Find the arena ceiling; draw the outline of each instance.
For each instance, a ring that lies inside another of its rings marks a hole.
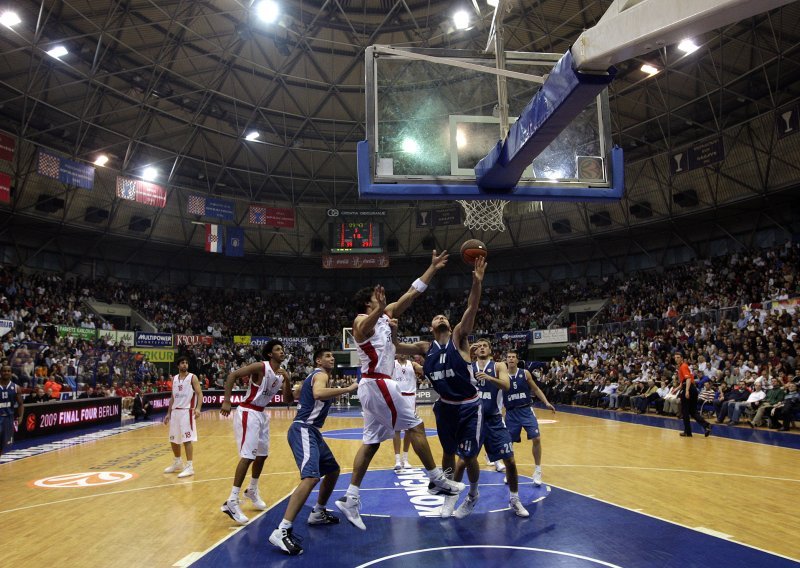
[[[385,208],[387,236],[395,240],[399,255],[422,255],[431,235],[439,246],[453,246],[468,235],[462,226],[416,229],[414,209],[442,206],[434,203],[360,202],[357,195],[355,145],[365,137],[364,49],[373,44],[483,50],[493,13],[483,0],[463,4],[474,17],[468,30],[455,30],[451,19],[457,3],[450,0],[277,0],[282,14],[275,25],[258,20],[251,2],[233,0],[1,1],[0,9],[14,8],[23,20],[12,28],[0,27],[0,128],[17,138],[14,162],[0,162],[0,170],[13,175],[13,204],[0,207],[0,215],[14,222],[59,231],[87,228],[96,233],[202,249],[204,237],[200,219],[185,212],[189,193],[236,200],[236,223],[244,226],[248,253],[306,256],[316,254],[320,240],[327,241],[327,208]],[[626,152],[626,198],[610,204],[545,203],[543,211],[513,210],[506,233],[476,235],[502,248],[618,232],[780,192],[800,181],[800,136],[777,137],[780,115],[800,101],[800,3],[795,3],[693,39],[700,49],[687,55],[670,45],[619,65],[619,73],[610,90],[613,138]],[[508,50],[564,52],[586,28],[593,26],[609,6],[610,0],[542,0],[513,2],[505,20],[505,42]],[[102,152],[111,160],[97,172],[93,191],[70,187],[36,174],[36,151],[40,147],[89,164]],[[144,166],[156,166],[168,191],[166,208],[156,208],[116,198],[115,175],[139,175]],[[726,160],[716,165],[673,176],[669,168],[669,155],[700,141],[723,139]],[[251,203],[296,209],[294,229],[269,229],[248,224],[246,207]],[[64,199],[64,208],[51,212],[36,210],[42,194]],[[109,211],[108,219],[85,221],[89,206]],[[46,52],[58,43],[70,52],[58,60]],[[133,217],[151,221],[138,231],[130,230]],[[640,70],[645,62],[661,70],[651,77]],[[243,139],[252,129],[262,134],[256,143]],[[609,223],[594,223],[600,213]]]

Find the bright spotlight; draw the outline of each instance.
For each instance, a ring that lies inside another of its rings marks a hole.
[[[256,5],[255,9],[259,18],[266,23],[274,23],[278,18],[280,14],[280,9],[277,3],[272,0],[264,0]]]
[[[260,135],[258,131],[252,131],[245,136],[245,140],[250,141],[254,141],[258,139]]]
[[[4,11],[0,16],[0,24],[10,28],[22,22],[17,13],[12,11]]]
[[[467,138],[463,131],[459,129],[459,130],[456,131],[456,137],[457,149],[461,149],[465,147],[467,143]]]
[[[94,162],[94,164],[101,167],[106,165],[109,161],[109,157],[106,155],[99,155]]]
[[[467,29],[470,23],[470,17],[468,12],[464,10],[460,10],[453,15],[453,21],[456,28],[460,30]]]
[[[154,181],[158,176],[158,170],[151,166],[147,167],[143,170],[143,174],[142,176],[145,181]]]
[[[64,56],[68,54],[68,50],[63,46],[59,45],[52,48],[46,53],[54,58],[59,59]]]
[[[491,7],[497,7],[498,5],[498,0],[487,0],[487,5]]]
[[[659,69],[651,65],[647,64],[643,64],[641,67],[641,71],[651,76],[656,75],[659,71]]]
[[[678,44],[678,49],[682,51],[687,55],[693,53],[700,48],[690,39],[684,39]]]

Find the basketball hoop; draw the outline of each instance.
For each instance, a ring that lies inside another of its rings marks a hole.
[[[464,207],[465,213],[464,225],[469,229],[487,231],[505,231],[505,227],[503,219],[503,212],[509,201],[503,200],[457,200]]]

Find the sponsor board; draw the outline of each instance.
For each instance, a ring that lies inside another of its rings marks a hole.
[[[560,328],[554,329],[533,330],[533,344],[564,343],[568,342],[568,328]]]
[[[149,332],[136,332],[135,337],[135,345],[145,347],[173,347],[172,334],[167,333]]]
[[[214,340],[212,336],[202,335],[189,335],[175,334],[175,344],[179,346],[182,345],[188,346],[199,345],[209,346],[214,344]]]
[[[134,350],[144,356],[146,356],[149,361],[156,363],[170,363],[175,361],[175,351],[172,349],[160,349],[136,347]]]
[[[365,254],[361,255],[348,256],[338,255],[322,255],[322,267],[326,269],[346,269],[379,268],[388,268],[390,264],[389,256],[385,254]]]
[[[15,324],[13,320],[0,320],[0,338],[13,330]]]
[[[235,335],[234,338],[234,344],[241,345],[250,345],[251,337],[250,335]]]
[[[56,327],[59,337],[64,337],[71,336],[83,340],[94,340],[97,335],[97,329],[58,325]]]
[[[432,404],[436,402],[439,398],[438,393],[434,389],[430,388],[425,388],[421,389],[418,389],[416,393],[416,404]]]
[[[144,400],[150,403],[152,408],[151,412],[159,412],[166,411],[169,407],[171,396],[171,392],[165,391],[166,392],[150,393],[143,395]]]
[[[217,408],[221,407],[224,400],[224,390],[208,390],[203,392],[203,408]],[[233,391],[231,398],[232,407],[238,406],[246,397],[248,391]],[[268,406],[286,406],[282,393],[277,393],[270,401]]]
[[[98,332],[98,337],[114,343],[114,344],[121,343],[124,345],[129,347],[134,345],[135,337],[135,331],[114,331],[102,330]]]
[[[121,399],[116,397],[93,399],[83,399],[27,405],[24,408],[24,413],[16,436],[21,439],[62,431],[68,429],[111,422],[121,422]]]
[[[530,341],[532,337],[533,333],[530,331],[513,331],[509,332],[501,332],[495,334],[495,339],[499,340],[522,341]]]

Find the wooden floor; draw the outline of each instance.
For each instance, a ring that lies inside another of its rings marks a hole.
[[[194,460],[196,475],[183,481],[161,471],[172,462],[166,427],[160,424],[69,448],[0,465],[0,566],[50,567],[57,566],[172,566],[191,554],[206,550],[235,530],[232,521],[218,510],[229,492],[237,457],[230,421],[209,410],[201,416]],[[796,504],[800,503],[800,451],[716,437],[681,439],[676,431],[559,412],[554,423],[543,423],[544,482],[684,525],[725,533],[738,542],[799,559],[797,540],[799,526]],[[279,501],[291,491],[300,478],[284,436],[294,411],[272,410],[272,452],[260,481],[261,495],[269,505]],[[61,474],[119,472],[134,474],[128,481],[98,486],[42,489],[34,481]],[[328,440],[344,471],[349,472],[359,441]],[[515,447],[521,474],[531,475],[533,466],[529,441]],[[331,416],[325,429],[361,428],[361,418]],[[394,464],[391,443],[384,443],[373,465],[388,468]],[[427,426],[435,427],[430,407],[420,407]],[[436,437],[429,438],[437,458],[442,453]],[[244,501],[243,509],[252,519],[256,512]],[[548,412],[538,411],[540,418],[551,418]]]

